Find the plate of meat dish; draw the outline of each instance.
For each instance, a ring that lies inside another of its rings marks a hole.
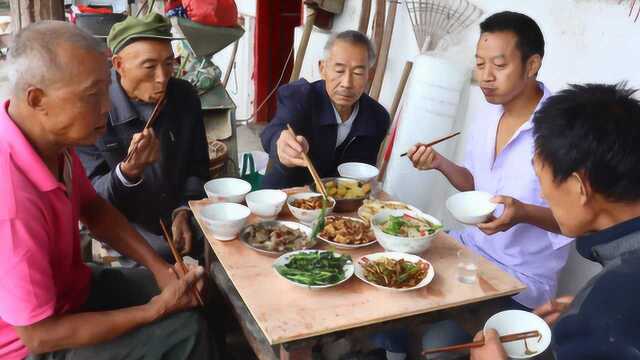
[[[325,219],[325,226],[318,236],[318,238],[335,247],[344,249],[364,247],[372,244],[377,241],[373,232],[369,224],[361,219],[351,217],[339,216],[327,216]]]
[[[285,253],[298,250],[309,249],[316,245],[316,239],[309,239],[312,231],[308,226],[296,222],[286,221],[263,221],[258,223],[245,226],[240,233],[240,240],[251,248],[261,253],[274,256],[279,256]]]

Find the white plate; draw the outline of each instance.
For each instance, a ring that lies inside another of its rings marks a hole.
[[[353,275],[355,270],[353,263],[349,263],[344,266],[343,270],[345,275],[344,279],[336,283],[327,285],[307,285],[296,282],[289,279],[282,275],[278,272],[277,267],[286,265],[289,261],[291,257],[299,253],[307,253],[326,252],[330,252],[326,250],[299,250],[291,252],[285,254],[276,259],[273,265],[274,270],[277,274],[290,283],[299,287],[314,289],[320,289],[332,287],[336,286],[345,282],[350,279]],[[334,252],[335,256],[343,255]]]
[[[336,283],[327,285],[307,285],[296,282],[291,280],[280,274],[276,267],[280,266],[284,266],[289,262],[291,257],[299,253],[314,253],[330,252],[326,250],[299,250],[297,251],[289,252],[277,258],[273,264],[273,268],[276,273],[281,277],[290,283],[299,287],[314,289],[322,289],[336,286],[341,284],[345,282],[350,279],[353,275],[355,270],[354,267],[353,262],[347,264],[343,267],[344,275],[344,279]],[[342,255],[334,252],[336,257]]]
[[[551,342],[552,333],[547,323],[541,318],[531,312],[519,310],[507,310],[496,314],[488,319],[484,327],[483,331],[492,328],[496,330],[500,336],[531,331],[539,331],[542,336],[539,343],[536,338],[527,339],[527,344],[529,349],[537,353],[525,356],[525,346],[523,340],[511,342],[503,343],[503,346],[508,356],[514,359],[524,359],[534,357],[539,355],[547,349]]]
[[[266,220],[261,222],[254,224],[247,225],[240,230],[239,238],[243,244],[256,251],[263,254],[275,257],[281,256],[287,252],[270,251],[259,247],[252,244],[249,239],[245,233],[245,231],[249,226],[262,224],[265,225],[282,225],[295,230],[299,230],[305,233],[309,238],[312,233],[312,229],[307,226],[303,224],[291,221],[281,221],[273,220],[275,221]],[[314,248],[317,244],[317,240],[313,239],[310,244],[309,248]]]
[[[318,234],[317,238],[325,242],[330,245],[340,249],[352,249],[369,246],[377,242],[376,238],[370,242],[362,244],[344,244],[335,242],[328,239]],[[344,216],[326,216],[325,221],[329,218],[344,218],[359,222],[366,224],[366,221],[357,218]],[[315,227],[315,221],[314,224]]]
[[[418,256],[409,254],[393,252],[381,252],[364,256],[359,259],[358,260],[355,265],[355,275],[364,282],[377,288],[390,291],[403,292],[416,290],[426,286],[435,278],[435,271],[433,265],[429,262]],[[425,277],[422,281],[415,286],[410,288],[392,288],[379,285],[369,281],[364,275],[364,270],[359,261],[364,258],[367,258],[372,261],[379,260],[383,258],[390,258],[396,260],[405,259],[403,260],[414,262],[422,261],[428,263],[429,268]]]
[[[409,209],[393,209],[383,208],[378,210],[368,219],[367,219],[363,216],[364,214],[364,209],[366,205],[367,204],[364,204],[358,209],[357,214],[359,217],[365,221],[371,221],[375,215],[382,211],[391,211],[395,210],[404,211],[409,211],[421,214],[423,212],[422,211],[415,207],[411,205],[402,202],[396,201],[381,201],[382,203],[389,204],[402,205],[407,207]]]

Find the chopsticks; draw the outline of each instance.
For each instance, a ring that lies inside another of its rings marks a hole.
[[[185,275],[188,271],[181,257],[178,253],[176,249],[164,223],[161,219],[160,223],[164,236],[168,243],[172,253],[176,262],[180,267]],[[204,307],[204,302],[199,293],[197,288],[192,288],[193,293],[196,298],[199,305]]]
[[[325,187],[321,180],[321,179],[313,165],[306,153],[302,153],[303,158],[310,173],[315,183],[317,190],[320,191],[324,198],[328,200],[328,195]],[[287,123],[287,127],[290,134],[291,134],[295,139],[296,135],[291,126]]]
[[[485,343],[484,339],[468,343],[426,350],[421,353],[424,355],[442,352],[449,352],[462,350],[474,348],[478,347],[482,347]],[[526,332],[518,333],[502,336],[499,337],[501,343],[510,342],[527,339],[528,338],[540,337],[541,336],[539,331],[530,331]]]
[[[453,134],[439,139],[424,145],[420,145],[423,146],[430,147],[440,143],[456,136],[460,134],[462,132],[457,132]],[[402,154],[399,156],[403,157],[407,155],[408,153],[406,152]]]
[[[163,96],[159,99],[154,108],[147,122],[144,127],[144,130],[151,128],[156,122],[159,115],[161,109],[164,105],[166,101],[166,96],[164,93]],[[125,162],[129,161],[138,148],[139,144],[140,143],[136,143],[132,151],[128,153],[124,161]]]

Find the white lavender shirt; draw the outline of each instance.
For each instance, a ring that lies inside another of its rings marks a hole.
[[[529,224],[518,224],[507,231],[488,236],[475,227],[466,227],[463,231],[451,233],[460,241],[517,278],[527,286],[527,290],[513,297],[514,300],[530,308],[534,308],[548,301],[555,295],[557,284],[557,275],[566,262],[569,250],[567,246],[573,239],[551,233]],[[483,191],[496,195],[506,195],[528,204],[549,207],[542,198],[540,186],[532,165],[534,150],[533,123],[531,118],[519,128],[498,156],[494,160],[497,129],[503,110],[503,106],[487,104],[471,125],[472,134],[476,134],[467,146],[464,164],[473,175],[476,190]],[[542,82],[538,84],[544,93],[536,110],[551,94]],[[496,210],[496,217],[502,213],[502,205]]]

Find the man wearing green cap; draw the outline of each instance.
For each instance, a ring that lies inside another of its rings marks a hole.
[[[174,57],[170,42],[172,38],[170,21],[156,12],[142,17],[130,17],[114,25],[107,38],[107,43],[113,54],[110,90],[111,107],[105,135],[99,139],[95,145],[77,148],[78,154],[93,185],[98,193],[119,209],[157,252],[170,262],[172,258],[170,250],[162,236],[159,220],[172,225],[173,238],[179,251],[183,254],[193,254],[195,258],[203,254],[203,243],[201,233],[196,226],[186,205],[189,200],[200,199],[205,196],[203,187],[208,177],[208,152],[200,101],[195,89],[189,82],[171,77],[174,71]],[[159,115],[153,126],[145,127],[156,105],[162,99]]]

